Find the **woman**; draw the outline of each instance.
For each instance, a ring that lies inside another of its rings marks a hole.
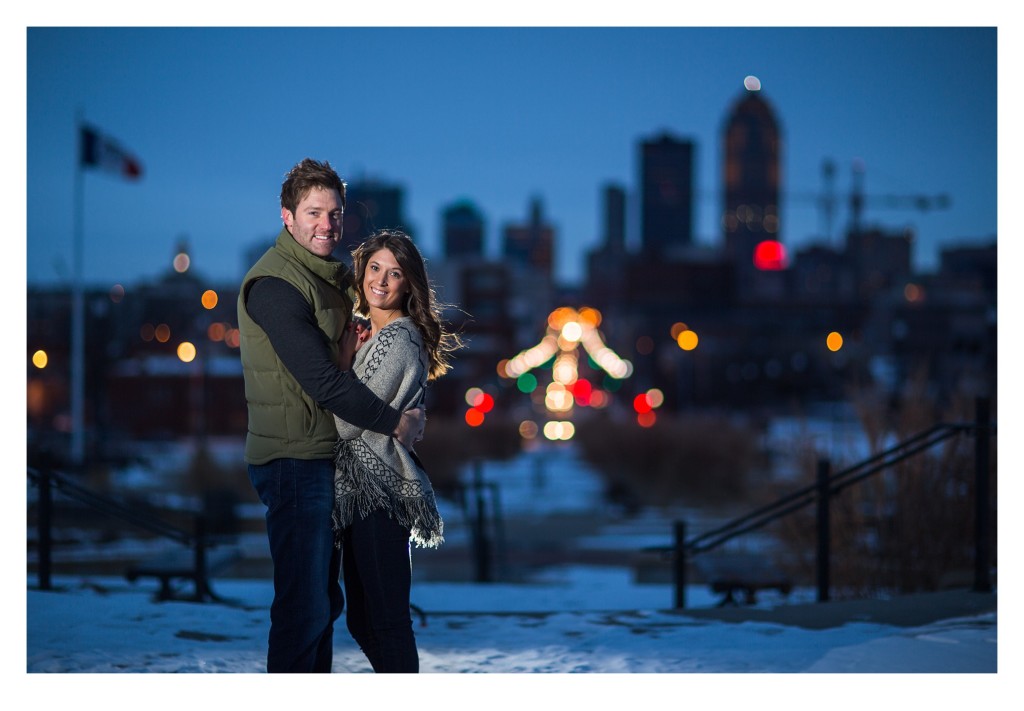
[[[342,552],[348,629],[366,655],[375,672],[417,672],[419,664],[410,611],[411,561],[410,538],[423,547],[435,547],[443,541],[443,527],[430,482],[417,457],[392,437],[360,429],[336,417],[339,440],[336,456],[334,522]],[[449,370],[448,355],[461,344],[455,334],[445,333],[421,256],[408,236],[398,231],[377,232],[353,252],[357,313],[369,318],[372,336],[363,344],[353,329],[343,344],[343,360],[349,360],[356,375],[379,397],[400,411],[422,404],[426,385]]]

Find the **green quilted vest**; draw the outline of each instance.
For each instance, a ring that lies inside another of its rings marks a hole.
[[[249,316],[245,307],[245,299],[252,284],[261,277],[272,276],[283,279],[297,288],[312,305],[316,320],[336,362],[341,334],[352,314],[351,275],[346,265],[336,260],[325,260],[310,253],[297,243],[286,229],[282,229],[274,245],[256,262],[243,279],[237,308],[240,334],[240,347],[248,412],[248,426],[244,457],[248,464],[263,464],[278,458],[315,459],[332,458],[337,436],[333,415],[323,409],[307,395],[278,358],[266,334]]]

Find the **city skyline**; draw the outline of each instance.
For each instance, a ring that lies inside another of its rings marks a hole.
[[[524,221],[536,196],[556,231],[556,278],[565,284],[582,281],[586,254],[602,241],[602,189],[613,182],[629,192],[628,244],[638,246],[639,145],[664,131],[695,144],[695,244],[720,246],[722,127],[748,76],[757,76],[782,128],[782,239],[792,250],[822,239],[822,165],[828,159],[837,165],[833,245],[847,224],[852,166],[864,163],[865,224],[916,231],[915,264],[923,270],[934,268],[940,248],[997,238],[996,28],[452,28],[30,28],[28,32],[27,112],[28,198],[27,278],[30,284],[60,284],[71,279],[72,190],[76,151],[76,113],[131,151],[142,163],[142,179],[130,182],[92,171],[84,177],[84,280],[91,286],[147,280],[167,271],[178,241],[187,241],[196,271],[214,281],[232,282],[244,273],[246,252],[279,230],[277,193],[283,173],[305,154],[330,160],[349,183],[374,179],[404,187],[406,215],[426,257],[440,258],[442,210],[467,198],[486,216],[486,254],[498,256],[503,226]],[[290,62],[273,47],[338,47],[339,77],[305,70],[301,51]],[[874,197],[940,196],[952,199],[946,210],[889,209],[872,203]]]

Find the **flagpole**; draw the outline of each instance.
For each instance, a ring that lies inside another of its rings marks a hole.
[[[80,467],[84,461],[85,442],[84,401],[84,312],[83,273],[83,216],[84,194],[84,172],[82,162],[82,113],[80,109],[76,114],[76,145],[78,149],[75,159],[74,184],[72,267],[73,275],[72,290],[71,385],[71,441],[70,454],[72,463]]]

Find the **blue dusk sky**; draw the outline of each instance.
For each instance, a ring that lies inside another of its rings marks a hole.
[[[638,198],[640,142],[664,132],[695,142],[695,238],[699,244],[721,244],[722,127],[749,74],[758,77],[782,130],[781,238],[792,251],[824,237],[822,162],[836,164],[833,245],[848,223],[853,164],[863,163],[866,225],[915,231],[915,264],[925,272],[935,267],[941,247],[990,242],[997,236],[997,40],[1003,39],[997,27],[783,27],[641,26],[456,26],[441,13],[432,26],[345,26],[311,17],[305,27],[79,27],[73,14],[58,27],[28,22],[26,32],[27,283],[62,284],[71,280],[77,113],[136,155],[145,171],[138,182],[91,170],[83,176],[83,275],[87,285],[135,284],[164,274],[180,241],[187,242],[196,272],[217,283],[238,281],[246,269],[247,252],[280,230],[278,193],[284,172],[304,156],[329,160],[350,184],[371,178],[404,187],[407,225],[429,259],[441,257],[441,211],[456,200],[472,200],[486,218],[487,253],[497,256],[503,226],[526,219],[531,200],[539,197],[556,234],[556,274],[561,282],[576,283],[584,274],[584,257],[603,237],[601,188],[615,182]],[[949,208],[927,212],[880,204],[883,197],[939,196],[949,195]],[[630,244],[639,242],[636,213],[630,216]]]

